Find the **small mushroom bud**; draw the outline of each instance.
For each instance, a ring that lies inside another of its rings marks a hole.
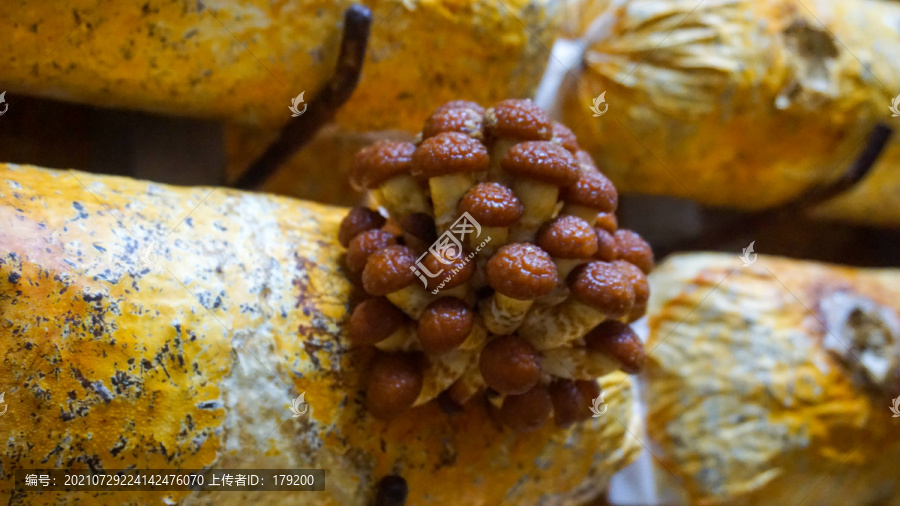
[[[447,353],[456,349],[462,344],[473,330],[474,315],[465,302],[453,297],[444,297],[433,302],[426,307],[418,322],[418,335],[423,351],[432,354],[440,354]]]
[[[577,154],[580,150],[575,134],[569,128],[562,124],[557,122],[553,122],[552,127],[552,137],[551,142],[560,145],[576,156],[577,161]]]
[[[650,288],[648,280],[643,271],[632,263],[621,260],[613,262],[627,277],[633,288],[635,295],[634,305],[629,313],[622,321],[630,323],[640,318],[646,313],[650,294]]]
[[[388,338],[398,330],[407,320],[406,315],[385,298],[379,297],[365,300],[356,306],[350,318],[348,336],[351,342],[356,345],[373,345]]]
[[[530,100],[524,99],[508,99],[498,103],[486,111],[483,120],[485,136],[489,143],[490,149],[491,164],[488,174],[488,180],[501,180],[503,175],[500,166],[500,162],[512,146],[519,142],[536,140],[549,141],[553,136],[553,129],[552,122],[543,110]]]
[[[468,191],[459,202],[457,212],[461,215],[467,211],[482,228],[481,234],[477,237],[473,234],[468,236],[469,246],[472,250],[477,249],[486,238],[490,238],[490,242],[483,245],[481,253],[491,254],[505,244],[508,236],[508,227],[517,221],[523,213],[523,207],[511,189],[499,183],[494,182],[478,183]]]
[[[490,332],[498,335],[512,333],[520,326],[534,300],[549,294],[556,287],[557,279],[556,267],[547,253],[535,245],[526,243],[514,243],[502,247],[488,261],[485,268],[488,284],[495,290],[490,299],[483,300],[480,307],[486,326]]]
[[[562,191],[561,198],[565,203],[561,213],[575,215],[584,219],[589,223],[595,223],[599,213],[611,213],[616,210],[618,203],[618,194],[612,182],[601,173],[597,172],[588,173],[582,172],[576,182]]]
[[[396,238],[390,233],[380,230],[369,230],[359,234],[349,242],[348,249],[346,256],[346,263],[349,270],[354,273],[361,273],[365,267],[367,261],[370,255],[387,247],[396,244]]]
[[[485,111],[483,107],[475,102],[464,100],[454,100],[445,103],[437,108],[434,112],[434,114],[450,109],[458,109],[456,108],[470,109],[484,116]]]
[[[645,359],[643,344],[640,339],[630,326],[618,321],[606,321],[591,330],[585,337],[585,344],[587,348],[611,357],[617,362],[622,370],[630,374],[636,374],[642,369]]]
[[[481,139],[483,135],[482,130],[483,113],[469,107],[453,107],[451,108],[441,108],[437,110],[428,118],[422,131],[422,140],[447,132],[458,132],[477,139]]]
[[[618,258],[619,258],[619,246],[616,241],[616,237],[602,228],[598,227],[594,227],[594,233],[597,237],[597,251],[594,255],[595,260],[602,260],[605,262],[611,262]]]
[[[535,230],[544,222],[551,218],[556,211],[559,188],[574,184],[578,179],[578,166],[571,154],[564,148],[546,141],[528,141],[516,145],[510,148],[502,160],[501,165],[505,172],[516,177],[512,180],[512,189],[522,203],[524,210],[520,220],[513,225],[510,234],[510,240],[521,242],[533,241]]]
[[[649,245],[635,232],[628,230],[617,230],[615,236],[619,253],[619,259],[627,261],[639,267],[645,274],[649,274],[654,266],[654,259],[652,250]]]
[[[438,397],[444,391],[450,388],[454,383],[460,379],[468,368],[477,361],[478,354],[473,351],[465,351],[457,349],[441,355],[424,355],[423,382],[422,390],[412,406],[418,406]]]
[[[527,432],[539,429],[544,425],[551,415],[553,407],[551,396],[547,388],[542,385],[536,385],[525,393],[507,396],[504,400],[500,413],[500,418],[504,424],[519,432]]]
[[[384,419],[393,419],[412,407],[422,389],[423,381],[423,375],[417,358],[414,354],[400,353],[380,353],[376,357],[372,366],[368,380],[366,401],[369,411],[375,418]]]
[[[553,258],[558,274],[558,281],[557,286],[551,294],[541,299],[542,303],[553,305],[560,303],[568,297],[569,291],[566,285],[567,277],[574,268],[589,261],[597,252],[597,236],[593,228],[584,220],[575,216],[562,215],[544,224],[537,234],[536,244]]]
[[[485,171],[490,161],[486,147],[477,140],[457,132],[445,132],[424,140],[412,155],[412,171],[416,177],[427,178],[434,207],[435,224],[439,233],[444,233],[456,217],[457,205],[460,199],[476,181],[476,173]]]
[[[379,229],[385,224],[386,219],[377,212],[362,206],[354,207],[341,222],[338,233],[339,243],[346,248],[352,239],[363,232],[374,229]]]
[[[577,339],[604,320],[621,318],[629,314],[634,303],[635,293],[627,275],[614,264],[600,261],[592,261],[578,268],[570,275],[568,284],[573,296],[556,307],[539,309],[530,313],[519,329],[518,334],[540,350],[560,347]]]
[[[437,235],[433,217],[424,213],[411,213],[405,217],[400,224],[403,232],[404,244],[416,250],[426,250],[436,241]]]
[[[385,296],[396,306],[412,318],[418,319],[423,309],[434,299],[426,293],[424,287],[416,283],[415,265],[416,259],[412,250],[406,246],[394,245],[385,248],[370,255],[366,263],[362,276],[363,287],[370,295]]]
[[[565,379],[557,379],[551,383],[548,389],[553,403],[554,420],[557,426],[564,428],[570,426],[574,423],[585,420],[591,417],[590,407],[592,402],[592,398],[586,398],[583,389],[580,389],[576,381]]]
[[[375,200],[386,208],[392,217],[401,222],[406,215],[417,212],[429,213],[430,209],[425,194],[410,173],[413,152],[416,148],[413,144],[387,141],[379,141],[363,149],[356,155],[351,170],[351,183],[355,188],[371,190]]]
[[[502,394],[518,394],[523,393],[536,385],[540,378],[541,370],[541,361],[540,354],[526,341],[515,336],[502,336],[493,339],[487,343],[482,350],[479,359],[479,370],[485,382],[489,387]]]

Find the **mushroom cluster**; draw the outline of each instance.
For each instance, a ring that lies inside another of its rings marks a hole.
[[[644,315],[650,291],[646,275],[653,266],[653,254],[647,243],[633,232],[616,228],[617,191],[565,126],[553,121],[531,101],[510,99],[486,109],[472,102],[454,101],[441,106],[428,119],[416,143],[379,141],[357,153],[351,177],[354,187],[368,191],[378,210],[362,207],[352,209],[340,226],[339,241],[346,249],[345,266],[348,277],[368,295],[352,311],[348,333],[353,345],[378,348],[367,381],[367,405],[373,416],[388,419],[440,396],[459,404],[481,397],[505,424],[522,431],[538,429],[551,417],[562,428],[591,416],[591,401],[601,393],[596,378],[618,369],[634,374],[643,366],[643,345],[628,324]]]

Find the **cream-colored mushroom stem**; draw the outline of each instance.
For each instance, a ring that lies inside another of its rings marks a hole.
[[[483,316],[485,325],[490,332],[497,335],[505,335],[514,332],[521,324],[533,302],[532,300],[521,300],[510,297],[498,292],[494,292],[490,299],[486,299],[479,303],[479,307]]]
[[[537,308],[529,312],[518,331],[518,335],[527,340],[538,350],[544,350],[563,346],[583,336],[590,330],[605,320],[606,316],[603,312],[581,302],[573,296],[557,306]]]
[[[407,216],[414,213],[424,213],[432,216],[432,210],[428,203],[426,194],[412,175],[400,175],[389,179],[371,191],[373,199],[387,210],[391,217],[400,222]]]
[[[511,188],[523,206],[523,213],[519,220],[510,227],[509,242],[533,242],[537,229],[545,222],[552,218],[557,210],[557,201],[559,193],[559,189],[556,185],[540,182],[523,177],[519,177],[512,181]]]
[[[433,204],[436,230],[439,235],[447,231],[450,226],[458,217],[457,208],[458,202],[475,183],[475,177],[469,173],[462,174],[452,174],[429,178],[429,186]]]

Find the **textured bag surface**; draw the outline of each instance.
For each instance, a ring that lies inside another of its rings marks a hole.
[[[367,504],[379,478],[397,473],[409,483],[409,504],[575,504],[603,493],[611,475],[631,461],[641,446],[627,433],[640,434],[641,422],[632,413],[631,379],[620,371],[600,378],[609,407],[606,415],[563,431],[550,424],[540,431],[520,435],[504,429],[483,407],[470,402],[460,414],[447,415],[432,401],[389,423],[371,419],[362,403],[364,353],[348,350],[345,335],[350,286],[338,269],[337,226],[348,210],[284,198],[209,187],[173,187],[128,179],[0,164],[0,354],[5,358],[0,377],[9,411],[0,419],[0,433],[6,442],[0,452],[0,501],[18,504],[83,502],[121,504],[121,495],[78,492],[12,497],[12,470],[19,468],[273,468],[327,468],[327,493],[251,495],[231,491],[214,498],[215,504],[281,504],[294,499],[310,504]],[[158,504],[185,499],[185,494],[137,492],[129,496],[138,504]],[[304,391],[308,414],[292,418],[291,401]]]

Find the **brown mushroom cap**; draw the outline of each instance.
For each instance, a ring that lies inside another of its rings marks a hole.
[[[473,314],[465,302],[453,297],[444,297],[433,302],[426,307],[418,322],[418,335],[423,351],[436,354],[446,353],[452,351],[462,344],[471,332],[473,327]]]
[[[483,107],[475,102],[464,100],[454,100],[446,103],[440,106],[435,110],[433,114],[449,109],[463,108],[470,109],[478,113],[483,115],[485,111]]]
[[[618,257],[618,247],[614,235],[605,229],[595,226],[594,231],[597,241],[597,250],[594,256],[595,259],[609,262],[615,261]]]
[[[437,238],[436,226],[432,217],[422,212],[417,212],[409,214],[403,218],[401,226],[404,231],[419,239],[424,242],[429,244],[435,241]]]
[[[591,404],[591,398],[586,399],[583,394],[582,390],[578,388],[576,382],[572,380],[560,378],[551,383],[548,389],[552,399],[554,418],[556,424],[560,427],[565,428],[576,422],[589,418],[591,414],[589,407]]]
[[[593,261],[577,268],[571,274],[569,280],[569,287],[575,297],[585,304],[589,305],[602,312],[609,318],[619,318],[629,314],[634,303],[635,294],[632,285],[627,276],[615,264],[599,261]]]
[[[585,335],[584,339],[587,348],[596,352],[600,352],[612,357],[620,363],[622,370],[630,374],[635,374],[641,370],[645,360],[645,355],[642,342],[629,325],[615,320],[610,320],[600,324]]]
[[[463,250],[461,254],[457,254],[458,249],[454,246],[450,246],[447,250],[448,256],[447,260],[451,260],[451,264],[446,264],[440,261],[436,255],[429,253],[423,260],[423,264],[430,273],[436,274],[440,272],[442,273],[428,280],[428,290],[436,290],[440,284],[444,282],[442,289],[449,289],[463,284],[469,280],[475,272],[476,268],[476,263],[469,256],[469,252]],[[447,276],[451,277],[445,282]],[[452,274],[455,269],[457,272]]]
[[[552,122],[543,110],[530,100],[524,99],[509,99],[500,102],[493,106],[485,113],[484,122],[485,131],[495,138],[509,138],[525,140],[550,140],[553,134],[552,129]]]
[[[605,176],[598,172],[582,172],[575,183],[562,190],[560,197],[567,203],[586,207],[602,212],[610,213],[616,210],[618,202],[618,194],[612,182]]]
[[[392,245],[396,244],[396,237],[389,233],[378,229],[362,232],[349,241],[347,255],[347,266],[351,272],[357,273],[362,272],[370,255],[375,252]]]
[[[518,395],[507,396],[504,400],[500,412],[500,418],[504,424],[519,432],[527,432],[541,428],[550,416],[553,408],[552,399],[548,389],[542,385],[536,385],[528,391]]]
[[[468,191],[459,202],[457,209],[460,214],[467,212],[482,226],[493,227],[507,227],[519,219],[523,211],[523,206],[511,189],[497,182],[488,182],[477,184]]]
[[[381,228],[387,220],[377,212],[366,207],[358,206],[351,209],[350,211],[342,221],[340,225],[338,234],[339,242],[344,248],[348,247],[351,240],[359,234],[369,230]]]
[[[445,132],[424,140],[412,155],[412,173],[418,178],[428,178],[457,173],[471,173],[487,170],[490,160],[486,147],[479,141],[461,133],[455,132]]]
[[[590,258],[597,253],[598,244],[596,232],[585,220],[577,216],[563,215],[545,223],[538,232],[536,240],[537,245],[553,257],[565,259],[583,259]]]
[[[562,187],[574,184],[578,179],[580,173],[577,164],[571,154],[564,147],[545,141],[527,141],[517,144],[508,150],[501,162],[502,169],[511,174]]]
[[[365,300],[356,306],[350,318],[348,336],[352,344],[365,345],[372,345],[385,339],[395,332],[407,319],[404,313],[382,296]]]
[[[576,380],[575,383],[576,388],[580,391],[584,399],[586,399],[589,404],[592,404],[593,400],[598,397],[601,391],[599,384],[594,380]],[[588,418],[590,415],[590,409],[587,408]]]
[[[558,122],[553,122],[552,127],[552,132],[553,136],[551,142],[560,145],[565,148],[573,154],[577,154],[580,149],[575,134],[566,126]]]
[[[351,167],[351,183],[356,189],[360,190],[376,188],[384,182],[398,175],[408,173],[411,167],[412,156],[416,148],[410,143],[380,140],[363,149],[357,154]]]
[[[637,320],[646,313],[650,294],[650,288],[648,280],[645,274],[640,268],[629,262],[622,260],[618,260],[613,262],[626,276],[631,284],[635,294],[635,301],[631,311],[628,316],[628,322]]]
[[[417,278],[412,269],[417,259],[412,249],[405,246],[393,245],[380,250],[370,255],[366,263],[362,276],[363,287],[369,294],[379,296],[387,295],[402,289],[409,285]]]
[[[645,274],[649,274],[654,266],[654,261],[653,252],[648,243],[641,238],[637,233],[629,230],[620,229],[615,232],[615,237],[617,242],[619,254],[619,259],[625,260],[639,267]]]
[[[380,419],[389,419],[397,417],[412,406],[421,391],[423,383],[423,373],[415,355],[407,353],[380,353],[374,360],[368,379],[367,394],[366,400],[368,409],[373,416]]]
[[[496,291],[511,298],[521,300],[532,300],[550,293],[557,285],[557,269],[550,256],[542,249],[532,244],[526,243],[513,243],[501,247],[489,260],[485,268],[488,284]]]
[[[603,229],[611,233],[615,233],[618,227],[618,223],[615,214],[610,212],[611,213],[599,213],[595,222],[595,226]]]
[[[498,392],[505,394],[517,394],[525,392],[536,384],[540,378],[541,364],[540,355],[529,342],[515,336],[501,336],[493,339],[486,344],[480,353],[479,362],[479,370],[486,384]]]
[[[468,136],[480,136],[482,128],[482,121],[483,115],[476,110],[466,107],[456,107],[454,108],[443,108],[436,111],[426,122],[422,131],[422,138],[426,139],[445,132],[456,132],[464,134]]]

